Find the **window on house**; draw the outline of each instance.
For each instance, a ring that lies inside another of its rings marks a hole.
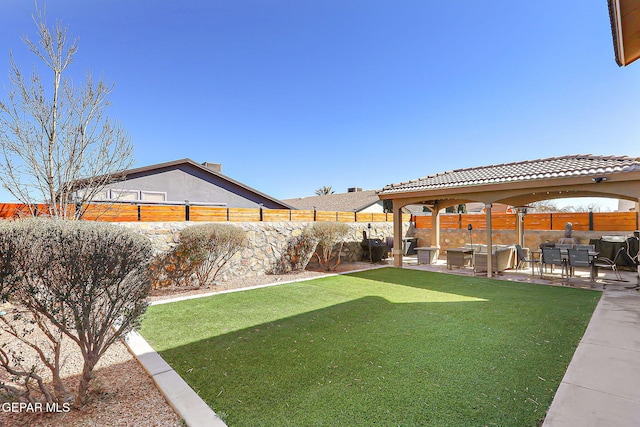
[[[113,188],[110,192],[110,200],[127,201],[133,201],[140,200],[140,192],[135,190],[113,190]]]
[[[157,202],[162,202],[168,200],[165,192],[142,191],[141,192],[141,200]]]

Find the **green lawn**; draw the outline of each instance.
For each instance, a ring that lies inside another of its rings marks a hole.
[[[599,298],[600,292],[390,268],[343,275],[150,307],[140,333],[230,426],[536,426],[545,414]]]

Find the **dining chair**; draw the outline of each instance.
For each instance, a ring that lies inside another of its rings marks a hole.
[[[623,281],[621,276],[617,269],[616,263],[622,254],[626,250],[622,246],[617,252],[613,259],[611,259],[604,257],[598,257],[594,259],[593,264],[594,270],[596,271],[601,268],[608,269],[612,270],[618,281]],[[594,274],[594,281],[597,277],[597,274]],[[603,290],[605,287],[607,285],[603,283]]]
[[[531,258],[531,259],[526,258],[525,253],[523,249],[520,245],[515,245],[516,250],[518,258],[518,262],[517,269],[518,269],[523,265],[528,263],[531,264],[531,272],[532,276],[534,275],[535,267],[537,264],[540,270],[541,270],[540,260]]]
[[[568,267],[567,272],[569,277],[573,276],[575,268],[588,268],[590,271],[590,278],[594,281],[594,277],[592,265],[588,249],[568,249]]]
[[[571,244],[556,244],[555,247],[560,249],[562,253],[564,253],[566,254],[568,249],[573,249],[575,245]]]
[[[561,277],[564,278],[564,273],[566,264],[562,257],[560,248],[556,246],[557,247],[542,247],[542,267],[547,265],[551,265],[551,273],[553,273],[553,266],[561,266]],[[542,268],[541,269],[541,278],[542,276]]]
[[[582,250],[586,250],[590,252],[595,252],[595,245],[589,244],[578,244],[575,249]]]

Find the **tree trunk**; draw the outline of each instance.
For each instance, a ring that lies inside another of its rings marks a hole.
[[[75,406],[78,408],[82,407],[86,401],[92,375],[93,371],[98,359],[97,355],[92,354],[88,353],[85,358],[84,362],[82,375],[79,383],[75,398]]]

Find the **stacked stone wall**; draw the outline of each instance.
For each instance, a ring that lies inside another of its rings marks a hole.
[[[228,267],[219,275],[221,280],[231,277],[244,276],[257,276],[267,274],[274,271],[290,241],[296,237],[300,236],[306,227],[310,227],[314,223],[304,222],[237,222],[232,224],[245,230],[247,238],[245,247],[230,260]],[[195,222],[129,222],[119,224],[150,237],[156,253],[169,250],[179,242],[180,232],[187,227],[202,224]],[[353,262],[362,260],[363,250],[360,245],[363,238],[363,230],[372,238],[379,238],[385,241],[387,237],[393,237],[393,223],[387,222],[374,222],[372,223],[345,223],[349,228],[342,250],[341,256],[342,262]],[[405,223],[403,235],[409,233],[409,223]]]

